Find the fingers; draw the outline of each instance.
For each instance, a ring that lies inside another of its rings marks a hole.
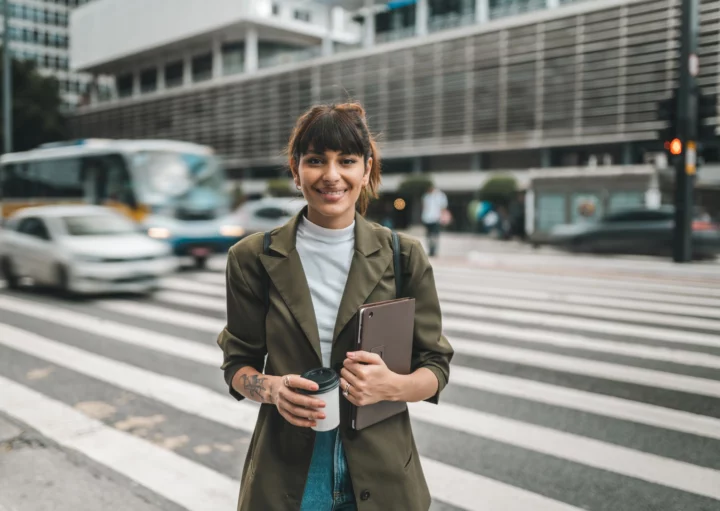
[[[348,352],[347,357],[351,360],[360,363],[370,364],[375,365],[379,365],[383,364],[383,360],[378,354],[365,351],[357,351],[353,352]]]
[[[286,401],[282,401],[279,407],[281,410],[297,418],[305,420],[321,420],[325,418],[325,414],[323,411],[310,409],[295,405]]]
[[[284,410],[280,407],[278,407],[278,410],[281,415],[286,421],[295,426],[305,428],[314,427],[318,424],[314,420],[310,420],[306,418],[295,416]]]
[[[282,399],[294,405],[305,408],[314,409],[325,408],[325,402],[319,399],[304,395],[294,391],[291,389],[283,389],[279,394]]]
[[[353,387],[357,389],[362,389],[363,385],[362,381],[354,374],[347,368],[343,368],[340,373],[341,377],[341,390],[344,391],[348,383]]]
[[[319,386],[315,382],[305,379],[298,375],[287,375],[282,379],[285,385],[290,388],[306,390],[311,391],[317,391]]]

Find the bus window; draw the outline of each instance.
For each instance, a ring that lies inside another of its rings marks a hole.
[[[34,196],[45,198],[76,199],[81,199],[85,196],[81,178],[80,160],[77,158],[64,158],[60,159],[31,162],[31,173],[35,180],[35,190]]]
[[[125,161],[121,155],[112,155],[107,155],[88,157],[83,158],[82,167],[88,197],[94,204],[121,204],[135,209],[137,204],[131,183],[130,176]]]
[[[33,181],[29,173],[29,166],[25,163],[11,163],[3,166],[0,178],[0,187],[4,199],[11,199],[28,198],[32,196],[33,188]]]

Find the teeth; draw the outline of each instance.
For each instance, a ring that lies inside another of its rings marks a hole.
[[[343,191],[321,191],[322,194],[327,195],[336,195],[338,196],[343,194],[345,192]]]

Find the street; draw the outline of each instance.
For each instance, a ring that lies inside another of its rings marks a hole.
[[[476,250],[434,260],[435,276],[443,310],[445,332],[455,350],[450,379],[438,406],[422,403],[410,405],[414,433],[434,502],[432,510],[525,511],[710,511],[720,509],[720,265],[713,263],[682,266],[647,258],[603,258],[527,251],[482,253]],[[166,279],[152,298],[118,296],[68,301],[47,290],[0,291],[0,420],[12,433],[0,429],[0,511],[125,509],[206,511],[235,509],[242,467],[258,406],[230,398],[220,370],[221,354],[214,341],[225,323],[224,260],[216,259],[206,271],[186,270]],[[88,492],[68,491],[62,475],[73,481]],[[35,452],[32,462],[22,453]]]

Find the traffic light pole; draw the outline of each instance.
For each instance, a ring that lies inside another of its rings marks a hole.
[[[692,242],[693,194],[697,162],[697,123],[698,119],[696,85],[696,80],[699,66],[697,54],[699,23],[699,0],[682,0],[680,79],[678,99],[678,129],[683,151],[676,161],[675,212],[675,220],[673,250],[673,258],[676,263],[692,261]]]
[[[3,117],[4,153],[12,152],[13,142],[12,95],[12,67],[9,30],[10,6],[9,0],[5,0],[3,12],[3,112]]]

